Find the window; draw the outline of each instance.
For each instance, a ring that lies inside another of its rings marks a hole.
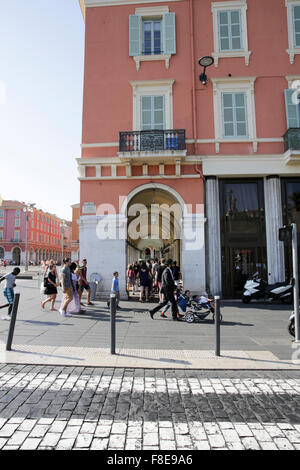
[[[247,10],[247,5],[246,0],[234,0],[236,1],[214,2],[212,4],[213,23],[214,43],[214,51],[212,54],[215,60],[215,65],[217,68],[220,58],[233,57],[244,57],[246,66],[248,65],[251,51],[248,51],[247,22],[246,12]]]
[[[247,126],[246,93],[222,93],[222,103],[223,125],[223,137],[248,137]]]
[[[294,62],[294,58],[296,54],[300,54],[300,1],[292,0],[285,0],[286,5],[287,9],[288,31],[288,39],[289,47],[286,52],[289,54],[290,62],[292,65]]]
[[[292,128],[299,128],[300,126],[300,100],[299,98],[300,96],[296,89],[290,88],[292,89],[286,89],[285,92],[286,120],[287,118],[287,129]]]
[[[0,219],[0,227],[3,227],[4,225],[4,220],[2,219]]]
[[[141,96],[141,130],[145,130],[164,129],[164,96]]]
[[[17,209],[16,212],[16,218],[19,218],[20,216],[20,209]]]
[[[300,5],[294,5],[293,8],[293,16],[294,36],[294,46],[296,47],[300,47]]]
[[[175,18],[175,13],[169,13],[168,6],[155,6],[157,7],[137,8],[134,15],[129,15],[129,56],[133,57],[136,63],[137,71],[140,67],[140,62],[152,60],[165,60],[166,68],[169,68],[169,61],[172,54],[176,54],[176,41]]]
[[[2,209],[0,209],[0,218],[3,218],[4,216],[4,210]]]
[[[235,10],[231,11],[219,11],[219,16],[218,20],[219,24],[219,43],[220,51],[238,50],[242,50],[241,24],[241,16],[239,10]]]
[[[3,240],[3,232],[1,229],[0,234],[0,240]]]
[[[130,82],[133,89],[133,131],[160,129],[173,129],[173,108],[172,89],[174,80],[155,80],[151,81],[146,81]]]
[[[161,42],[162,24],[161,20],[143,20],[143,49],[142,54],[161,54],[162,47]]]
[[[221,142],[253,142],[253,151],[257,152],[256,120],[255,115],[254,84],[256,77],[244,77],[239,79],[227,78],[212,78],[214,89],[214,115],[215,133],[216,153],[219,153],[219,146]]]
[[[20,227],[20,219],[15,219],[15,227]]]
[[[20,241],[20,231],[14,231],[14,240],[16,241]]]

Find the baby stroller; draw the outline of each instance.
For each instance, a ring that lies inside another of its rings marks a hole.
[[[194,295],[190,301],[187,305],[188,309],[185,314],[185,320],[187,323],[200,322],[202,321],[212,313],[212,318],[214,322],[215,318],[215,311],[213,302],[204,296]],[[222,316],[220,313],[220,320],[222,320]]]

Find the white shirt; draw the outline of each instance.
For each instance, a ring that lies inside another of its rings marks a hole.
[[[6,288],[8,288],[13,289],[15,281],[15,276],[11,273],[4,276],[4,277],[6,280]]]

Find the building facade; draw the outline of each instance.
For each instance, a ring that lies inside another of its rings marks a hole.
[[[52,259],[61,262],[63,252],[65,256],[71,256],[71,227],[61,219],[54,215],[45,212],[34,207],[30,211],[30,206],[22,202],[14,201],[7,201],[3,200],[0,209],[0,258],[16,265],[25,265],[26,261],[26,245],[27,251],[28,262],[38,264],[42,261]],[[64,245],[62,245],[62,233],[65,229],[64,238]]]
[[[246,278],[257,271],[270,282],[282,281],[291,274],[290,248],[278,241],[278,228],[287,223],[299,222],[300,166],[300,107],[298,97],[300,85],[300,0],[172,0],[161,2],[154,0],[80,0],[86,28],[82,144],[81,157],[77,159],[81,189],[80,214],[80,254],[87,258],[91,270],[103,276],[102,290],[108,292],[112,271],[119,270],[124,289],[126,265],[136,259],[163,255],[177,260],[182,269],[184,286],[195,292],[208,291],[227,297],[239,297]],[[215,62],[204,70],[199,64],[199,59],[207,56]],[[273,21],[267,21],[271,11]]]

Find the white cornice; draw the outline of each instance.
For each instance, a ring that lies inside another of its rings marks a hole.
[[[109,0],[84,0],[84,3],[85,7],[91,7],[112,6],[129,5],[142,4],[147,4],[160,3],[165,0]],[[168,3],[181,1],[183,0],[168,0]]]

